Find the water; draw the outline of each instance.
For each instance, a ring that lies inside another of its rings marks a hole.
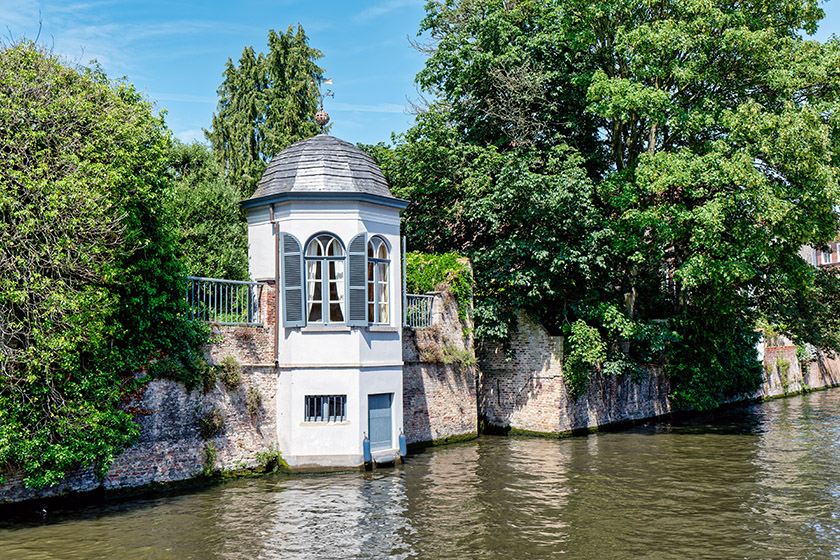
[[[277,476],[238,480],[191,493],[46,514],[0,521],[0,559],[70,559],[343,558],[548,558],[603,559],[840,558],[840,389],[726,411],[723,416],[672,424],[653,424],[628,431],[565,439],[482,437],[479,441],[431,450],[415,456],[402,468],[367,473],[293,477]]]

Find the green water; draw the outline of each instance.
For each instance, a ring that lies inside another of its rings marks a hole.
[[[836,558],[840,550],[840,390],[833,390],[731,410],[718,417],[671,424],[653,424],[626,431],[559,440],[548,439],[485,437],[473,442],[435,449],[410,457],[403,467],[371,473],[289,477],[279,476],[239,480],[191,493],[68,511],[58,511],[0,522],[0,559],[271,558],[573,558],[596,559],[677,558]]]

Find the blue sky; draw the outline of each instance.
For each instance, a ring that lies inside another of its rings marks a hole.
[[[39,15],[43,21],[40,41],[72,61],[83,63],[96,58],[110,77],[125,76],[167,113],[166,121],[181,140],[203,139],[202,128],[209,127],[225,62],[229,57],[237,60],[246,44],[265,51],[268,29],[284,30],[290,25],[302,24],[313,46],[326,55],[319,62],[333,82],[334,99],[324,101],[333,123],[331,134],[349,141],[366,143],[389,142],[391,132],[404,132],[413,121],[408,100],[418,98],[413,79],[424,63],[424,56],[410,47],[407,37],[415,37],[424,13],[425,0],[317,1],[307,0],[166,2],[147,0],[142,2],[103,0],[68,2],[44,0],[0,0],[0,25],[14,37],[36,37]],[[832,0],[823,5],[827,15],[816,37],[822,40],[835,33],[840,34],[840,0]]]

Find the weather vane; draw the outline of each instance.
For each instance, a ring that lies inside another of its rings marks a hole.
[[[334,98],[334,93],[328,88],[325,93],[321,93],[321,85],[332,85],[332,79],[328,79],[318,78],[319,109],[314,118],[315,122],[320,126],[322,134],[324,132],[325,128],[329,121],[329,115],[324,111],[323,104],[324,97],[330,97]],[[314,82],[309,82],[313,85],[314,85]]]

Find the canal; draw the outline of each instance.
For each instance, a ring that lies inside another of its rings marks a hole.
[[[476,441],[428,450],[410,458],[403,467],[369,473],[241,479],[190,493],[116,503],[0,521],[0,559],[65,559],[348,558],[545,558],[604,559],[839,558],[840,549],[840,388],[730,410],[707,417],[670,423],[652,423],[625,431],[562,439],[483,437]]]

